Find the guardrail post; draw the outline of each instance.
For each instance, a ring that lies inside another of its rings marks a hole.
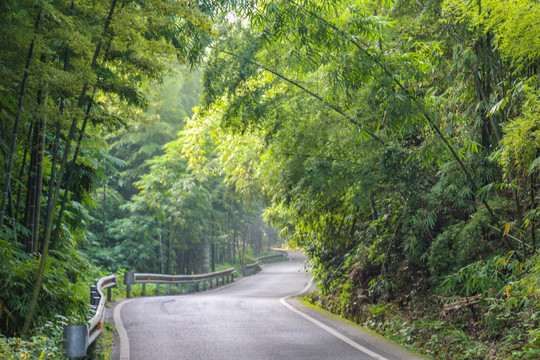
[[[109,303],[111,302],[112,296],[112,288],[110,287],[107,288],[106,302]],[[112,276],[115,274],[111,273],[106,276]],[[116,284],[117,280],[115,277],[115,282]]]
[[[159,290],[160,284],[158,283],[156,283],[156,296],[159,296]]]
[[[107,302],[110,303],[112,298],[112,288],[107,288]]]
[[[142,296],[145,296],[146,294],[146,283],[142,283]]]
[[[191,291],[191,282],[188,283],[187,293],[190,293]]]
[[[132,285],[135,283],[135,277],[133,272],[126,272],[124,275],[124,283],[126,286],[126,297],[129,298],[130,298],[131,286]]]
[[[86,356],[86,352],[88,345],[88,329],[87,325],[65,325],[63,330],[64,346],[64,354],[69,358],[76,358]]]
[[[97,289],[96,285],[90,285],[90,305],[95,305],[94,302],[94,298],[97,294]]]
[[[171,285],[169,284],[167,284],[167,295],[171,295],[170,294]]]
[[[90,296],[90,305],[92,306],[96,306],[98,305],[101,298],[97,290],[97,284],[98,280],[94,280],[94,285],[91,285]]]

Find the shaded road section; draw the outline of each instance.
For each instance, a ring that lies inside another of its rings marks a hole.
[[[298,253],[290,252],[288,261],[263,265],[263,271],[256,275],[243,279],[225,287],[206,292],[187,295],[138,298],[121,303],[114,311],[123,348],[122,359],[139,360],[233,360],[300,359],[409,360],[421,358],[383,339],[349,323],[302,305],[291,296],[306,289],[309,284],[309,278],[303,268],[304,256]]]

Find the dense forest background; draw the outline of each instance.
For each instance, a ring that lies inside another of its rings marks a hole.
[[[65,0],[0,1],[0,104],[2,195],[0,214],[0,350],[13,357],[21,351],[59,356],[62,323],[85,319],[88,279],[102,272],[130,270],[169,273],[208,272],[223,264],[243,263],[283,239],[303,249],[319,289],[309,300],[437,359],[523,359],[540,357],[540,284],[538,176],[540,168],[540,5],[537,0],[255,1],[166,2],[154,0],[69,1]]]

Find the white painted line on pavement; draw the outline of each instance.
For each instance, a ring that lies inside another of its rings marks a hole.
[[[122,306],[128,302],[132,301],[133,299],[127,300],[120,303],[115,307],[113,316],[116,328],[118,332],[120,343],[119,360],[130,360],[130,355],[129,340],[126,329],[124,328],[120,313]]]
[[[379,360],[388,360],[388,359],[376,353],[361,345],[340,333],[321,322],[310,316],[298,310],[291,305],[285,301],[289,298],[298,296],[302,294],[311,286],[311,281],[300,293],[280,298],[279,302],[290,310],[301,316],[337,338],[341,340],[360,351],[373,358]]]

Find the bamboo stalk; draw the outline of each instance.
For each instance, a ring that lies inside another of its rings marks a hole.
[[[6,175],[2,199],[0,207],[0,235],[3,231],[3,222],[7,203],[8,193],[10,189],[11,175],[13,166],[15,149],[17,141],[20,119],[23,107],[24,97],[26,90],[30,67],[37,34],[41,19],[42,9],[40,8],[35,22],[33,36],[29,48],[27,56],[22,80],[17,103],[17,108],[12,135],[12,141],[9,149],[8,162],[6,170]]]
[[[51,238],[54,219],[54,210],[56,206],[64,174],[65,174],[71,143],[74,137],[77,124],[77,118],[75,117],[72,122],[66,143],[54,192],[53,197],[49,199],[46,222],[45,223],[43,247],[40,264],[33,289],[31,300],[28,311],[26,315],[22,332],[23,336],[27,335],[31,325],[39,296],[43,279]],[[104,30],[97,44],[91,64],[91,67],[94,68],[102,46],[102,40],[105,36],[108,30],[116,6],[117,0],[112,0],[109,12],[104,26]],[[87,81],[83,86],[78,103],[81,107],[86,96],[89,83]]]

